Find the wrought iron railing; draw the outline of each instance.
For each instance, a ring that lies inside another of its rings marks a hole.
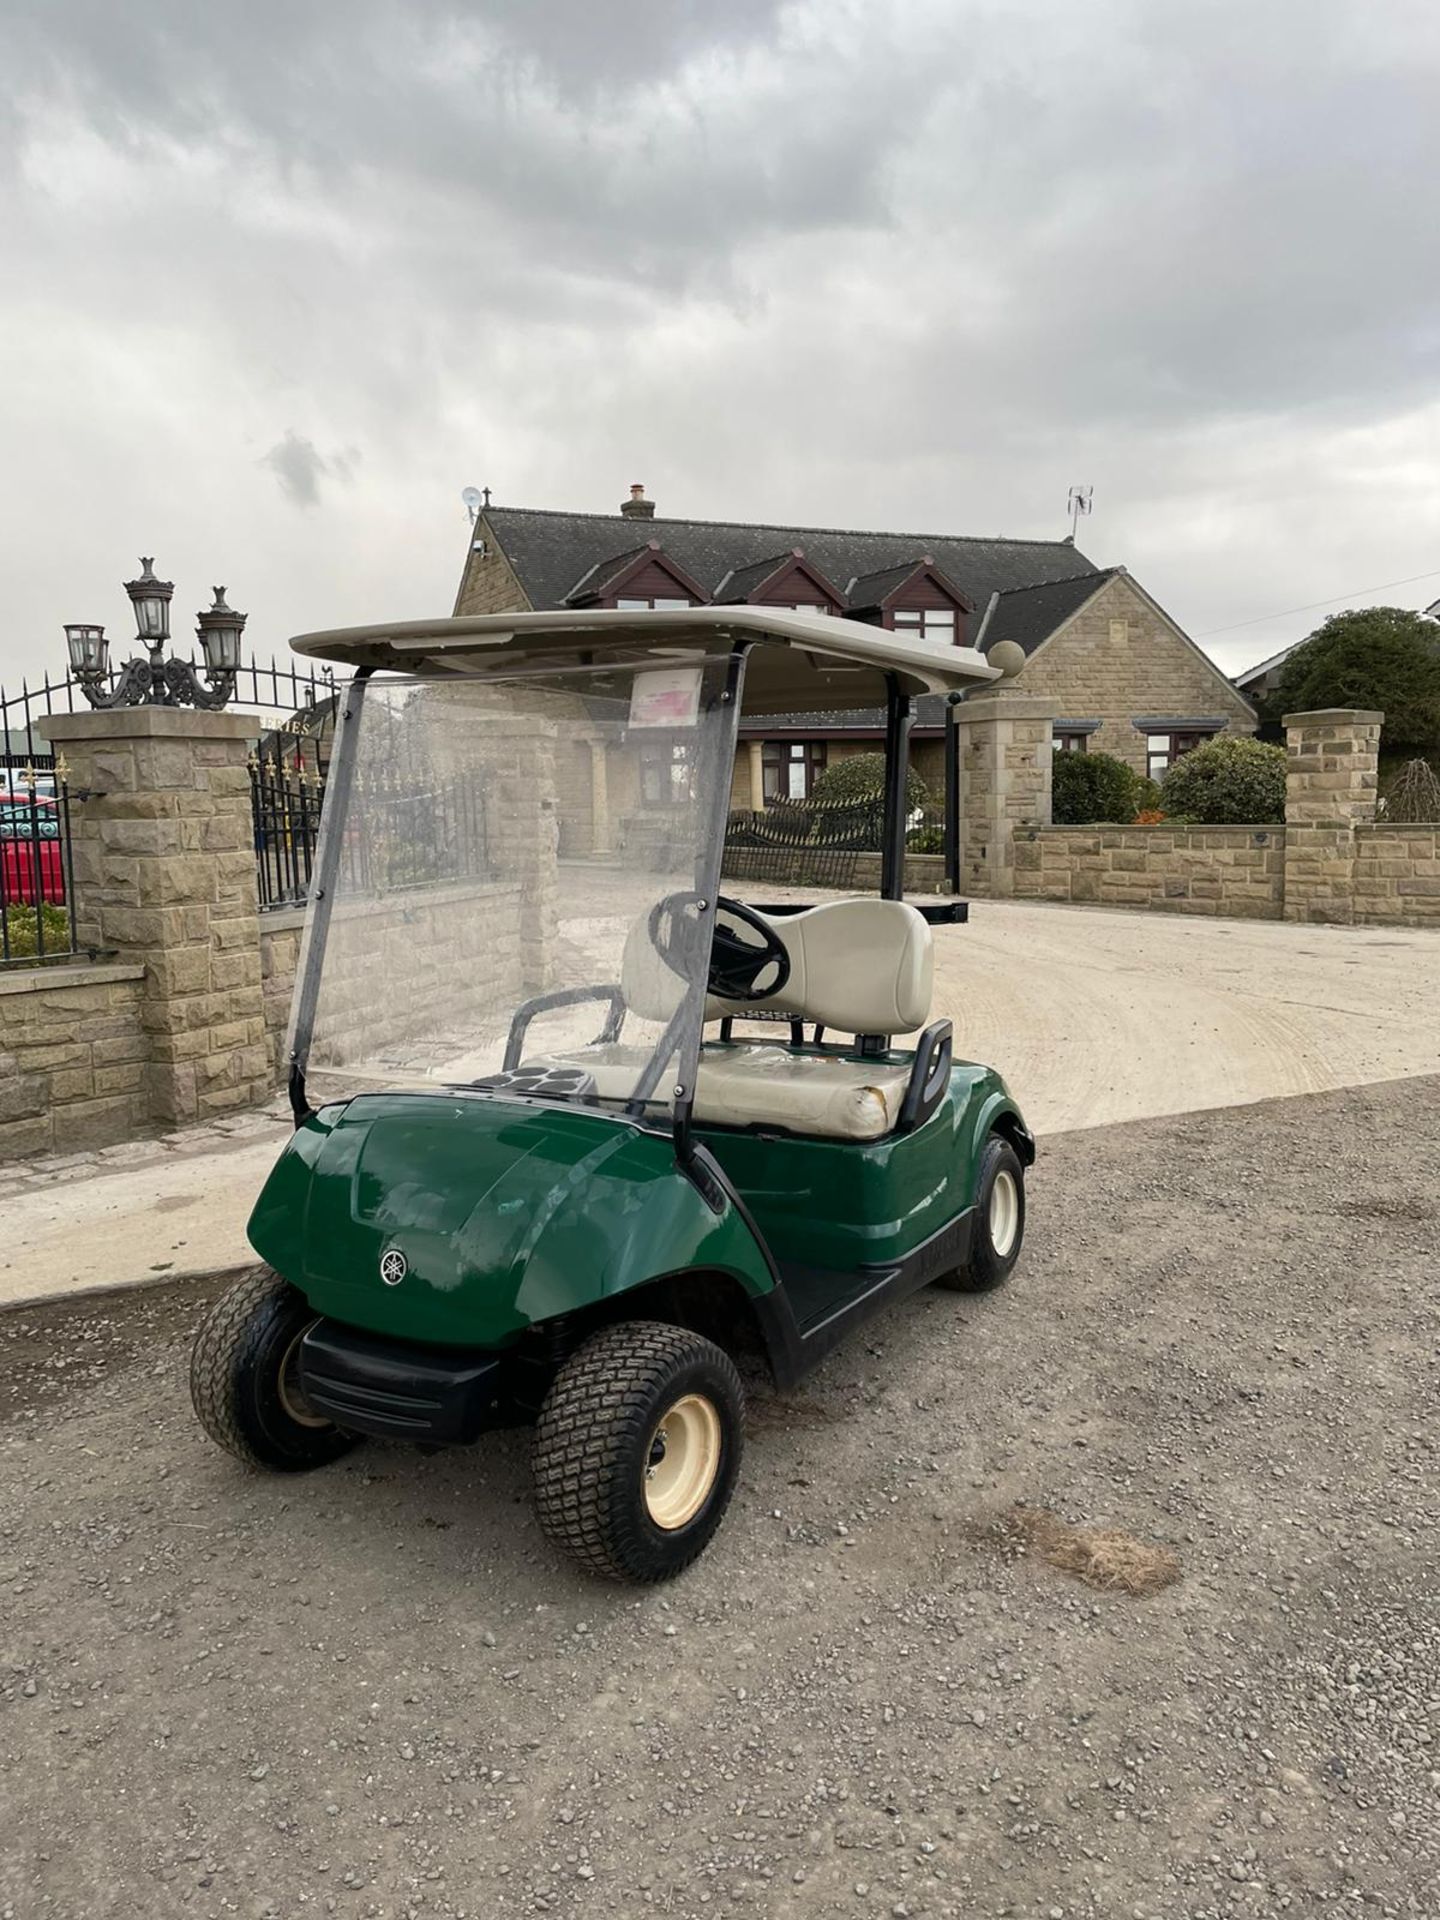
[[[878,798],[854,802],[777,801],[762,811],[732,811],[726,824],[724,874],[733,879],[847,888],[856,882],[859,855],[880,852],[883,840],[883,802]],[[906,844],[911,853],[942,852],[944,841],[944,808],[935,802],[913,808],[907,817]]]
[[[63,761],[57,770],[54,760],[39,766],[19,755],[0,755],[0,966],[32,966],[66,957],[78,951],[68,797]]]
[[[86,710],[87,703],[78,678],[51,679],[47,672],[36,685],[22,678],[19,692],[8,692],[0,686],[0,755],[17,756],[41,769],[53,765],[50,746],[38,726],[48,715]],[[236,688],[231,704],[240,711],[248,707],[290,715],[318,711],[333,701],[336,684],[332,668],[300,669],[280,665],[273,656],[268,666],[253,657],[236,670]],[[112,666],[107,675],[108,686],[113,689],[121,669]]]
[[[474,774],[454,777],[363,782],[355,788],[339,864],[339,889],[350,896],[488,877],[493,872],[483,790]],[[315,747],[276,735],[261,744],[249,759],[259,902],[262,911],[304,905],[311,888],[327,772]]]
[[[295,736],[295,743],[288,746],[282,734],[271,734],[249,756],[253,828],[259,905],[262,911],[303,904],[308,896],[324,793],[324,777],[316,751],[308,750],[303,736]]]

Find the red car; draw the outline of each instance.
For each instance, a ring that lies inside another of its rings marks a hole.
[[[34,904],[38,893],[47,903],[65,903],[64,864],[58,804],[55,799],[37,793],[33,799],[10,797],[0,801],[0,897],[6,905],[17,903]]]

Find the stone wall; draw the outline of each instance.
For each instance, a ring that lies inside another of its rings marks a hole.
[[[1250,918],[1280,918],[1283,897],[1286,829],[1282,827],[1186,827],[1052,826],[1021,833],[1015,844],[1015,897],[1022,898]]]
[[[1356,920],[1366,924],[1418,926],[1440,929],[1440,825],[1395,826],[1365,823],[1356,828],[1353,888]]]
[[[145,1129],[149,1116],[144,1080],[149,1045],[140,1020],[145,968],[137,965],[95,965],[0,972],[0,1161],[27,1153],[90,1149],[124,1139]]]
[[[1181,636],[1124,574],[1119,574],[1026,662],[1020,682],[1026,695],[1047,701],[1057,720],[1101,720],[1100,728],[1089,736],[1088,751],[1110,753],[1146,773],[1146,734],[1133,726],[1135,717],[1172,718],[1227,717],[1227,732],[1253,734],[1258,720],[1247,702],[1192,643]]]
[[[357,898],[334,909],[327,939],[323,983],[316,1013],[312,1060],[317,1067],[406,1050],[408,1043],[443,1037],[546,984],[529,947],[535,911],[519,883],[500,881],[475,881],[378,897]],[[282,1023],[279,1065],[284,1072]]]
[[[270,1063],[262,1004],[256,872],[247,752],[259,720],[241,713],[144,706],[50,716],[42,728],[70,764],[72,853],[79,944],[143,968],[139,1021],[147,1037],[142,1076],[150,1119],[170,1127],[254,1105],[270,1091]]]
[[[486,613],[528,609],[530,603],[482,515],[474,528],[474,538],[485,542],[486,551],[481,557],[471,553],[463,575],[454,610],[456,616],[478,615]]]
[[[262,914],[258,926],[264,1021],[272,1081],[277,1085],[284,1083],[288,1070],[284,1055],[284,1046],[305,918],[304,908],[276,910]]]

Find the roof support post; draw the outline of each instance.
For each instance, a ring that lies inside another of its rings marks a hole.
[[[881,898],[897,900],[903,899],[905,879],[905,854],[909,742],[913,713],[911,698],[901,690],[898,675],[886,674],[887,696],[884,807],[881,862]]]
[[[945,710],[944,763],[944,833],[945,883],[951,895],[958,895],[961,890],[960,809],[961,805],[959,735],[955,712],[956,698],[952,694],[947,700]]]

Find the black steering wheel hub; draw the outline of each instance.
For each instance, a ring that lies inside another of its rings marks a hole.
[[[707,977],[708,994],[737,1004],[765,1000],[783,989],[792,969],[788,951],[773,926],[745,904],[722,895],[716,898],[716,913]],[[692,892],[676,892],[665,897],[652,909],[649,920],[649,938],[665,964],[682,977],[691,978],[699,927],[700,897]]]

